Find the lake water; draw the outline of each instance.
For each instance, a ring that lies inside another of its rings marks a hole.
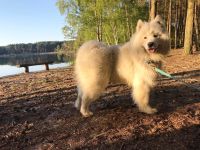
[[[51,63],[53,64],[49,64],[49,69],[62,68],[70,66],[71,58],[67,57],[63,55],[49,54],[44,54],[40,55],[32,55],[20,56],[4,57],[0,57],[0,77],[4,77],[6,76],[19,74],[24,72],[26,68],[22,67],[17,67],[17,65],[26,64],[34,64],[47,63]],[[35,65],[33,66],[29,66],[29,72],[34,72],[41,71],[45,70],[45,65]]]

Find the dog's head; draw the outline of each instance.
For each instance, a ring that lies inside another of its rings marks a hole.
[[[143,47],[148,54],[152,55],[156,54],[160,54],[164,55],[168,53],[170,49],[170,42],[168,34],[164,26],[164,23],[161,17],[160,16],[156,16],[155,19],[149,22],[143,22],[142,20],[138,20],[136,29],[136,33],[134,38],[134,44],[138,44]]]

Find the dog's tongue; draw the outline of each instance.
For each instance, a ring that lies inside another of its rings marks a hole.
[[[155,51],[155,49],[154,48],[150,48],[149,51],[150,53],[154,53]]]

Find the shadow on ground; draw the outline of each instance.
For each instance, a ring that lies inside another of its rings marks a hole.
[[[139,112],[137,107],[132,103],[130,89],[123,85],[110,85],[100,98],[92,104],[91,108],[95,115],[88,118],[83,118],[77,110],[72,106],[77,96],[75,85],[64,88],[28,93],[15,96],[15,95],[1,99],[0,112],[0,149],[76,149],[199,149],[200,137],[200,92],[194,91],[183,85],[179,84],[163,83],[169,81],[161,81],[155,89],[152,98],[151,105],[159,109],[159,113],[154,115],[147,115]],[[175,75],[189,74],[192,72],[183,72]]]

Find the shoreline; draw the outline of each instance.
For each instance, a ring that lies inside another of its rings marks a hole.
[[[48,55],[55,54],[60,54],[57,52],[47,52],[45,53],[31,53],[17,54],[4,55],[0,55],[0,58],[5,58],[14,57],[27,56],[31,56],[42,55],[46,55],[50,54]]]
[[[10,75],[0,76],[0,80],[3,79],[14,77],[16,77],[24,75],[29,75],[39,73],[49,72],[57,70],[61,70],[65,69],[72,68],[72,65],[69,64],[69,66],[61,67],[53,68],[47,71],[47,70],[32,71],[28,73],[23,73],[25,72]]]

